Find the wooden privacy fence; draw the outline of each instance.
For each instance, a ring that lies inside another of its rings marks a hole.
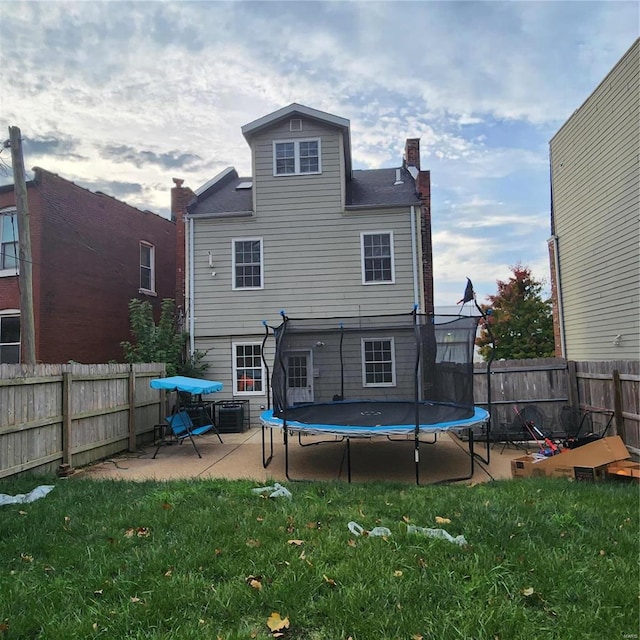
[[[149,379],[165,376],[165,364],[150,364],[42,365],[0,365],[0,478],[37,468],[38,472],[56,472],[61,464],[79,467],[126,450],[135,451],[139,444],[150,441],[153,436],[153,425],[160,422],[164,412],[164,394],[149,387]]]
[[[497,361],[492,363],[490,376],[492,411],[492,429],[496,438],[509,433],[522,432],[521,421],[515,409],[528,419],[532,418],[541,429],[555,437],[567,436],[566,411],[589,412],[594,431],[605,426],[613,414],[609,435],[619,434],[632,451],[640,451],[640,363],[635,361],[577,362],[556,358],[544,359]],[[486,363],[476,363],[474,370],[474,395],[476,404],[487,407],[487,388]]]

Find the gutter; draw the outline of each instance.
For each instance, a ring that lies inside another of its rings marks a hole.
[[[184,218],[190,220],[197,219],[205,219],[220,218],[222,219],[240,217],[250,217],[254,216],[254,211],[241,211],[237,212],[213,212],[193,214],[187,214]]]
[[[377,209],[387,209],[399,207],[412,207],[416,205],[415,200],[414,202],[400,203],[375,204],[369,205],[345,205],[345,211],[355,211]]]

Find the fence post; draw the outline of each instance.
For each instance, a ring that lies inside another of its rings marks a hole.
[[[576,361],[567,361],[568,379],[568,392],[569,406],[573,409],[579,409],[580,405],[579,390],[576,369]]]
[[[62,407],[63,412],[62,449],[62,463],[61,467],[66,470],[71,469],[72,457],[71,447],[72,433],[72,404],[71,399],[72,373],[68,372],[63,372]]]
[[[619,370],[613,370],[612,375],[614,390],[614,419],[615,431],[626,443],[626,438],[622,402],[622,390]]]
[[[135,452],[137,447],[136,434],[136,403],[135,382],[136,384],[134,366],[135,365],[131,364],[129,374],[129,418],[128,422],[129,438],[129,452]]]

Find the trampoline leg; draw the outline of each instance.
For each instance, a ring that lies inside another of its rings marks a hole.
[[[346,441],[347,461],[348,483],[351,483],[351,466],[350,445],[350,438],[347,438]]]
[[[262,454],[263,468],[267,468],[271,461],[273,457],[273,431],[271,428],[269,429],[270,435],[270,451],[268,459],[265,454],[265,427],[263,424],[261,428],[262,430]]]
[[[420,485],[419,465],[420,461],[419,446],[419,441],[420,440],[416,439],[414,452],[415,472],[416,481],[416,485]]]
[[[284,433],[284,439],[285,461],[285,475],[287,480],[291,481],[289,474],[289,461],[288,438],[288,433],[285,424]]]

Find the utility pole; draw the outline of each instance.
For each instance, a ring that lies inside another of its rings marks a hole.
[[[9,130],[13,170],[18,227],[19,258],[20,311],[21,363],[32,366],[36,363],[35,354],[35,330],[33,300],[32,260],[29,213],[22,146],[22,141],[20,128],[10,125]]]

